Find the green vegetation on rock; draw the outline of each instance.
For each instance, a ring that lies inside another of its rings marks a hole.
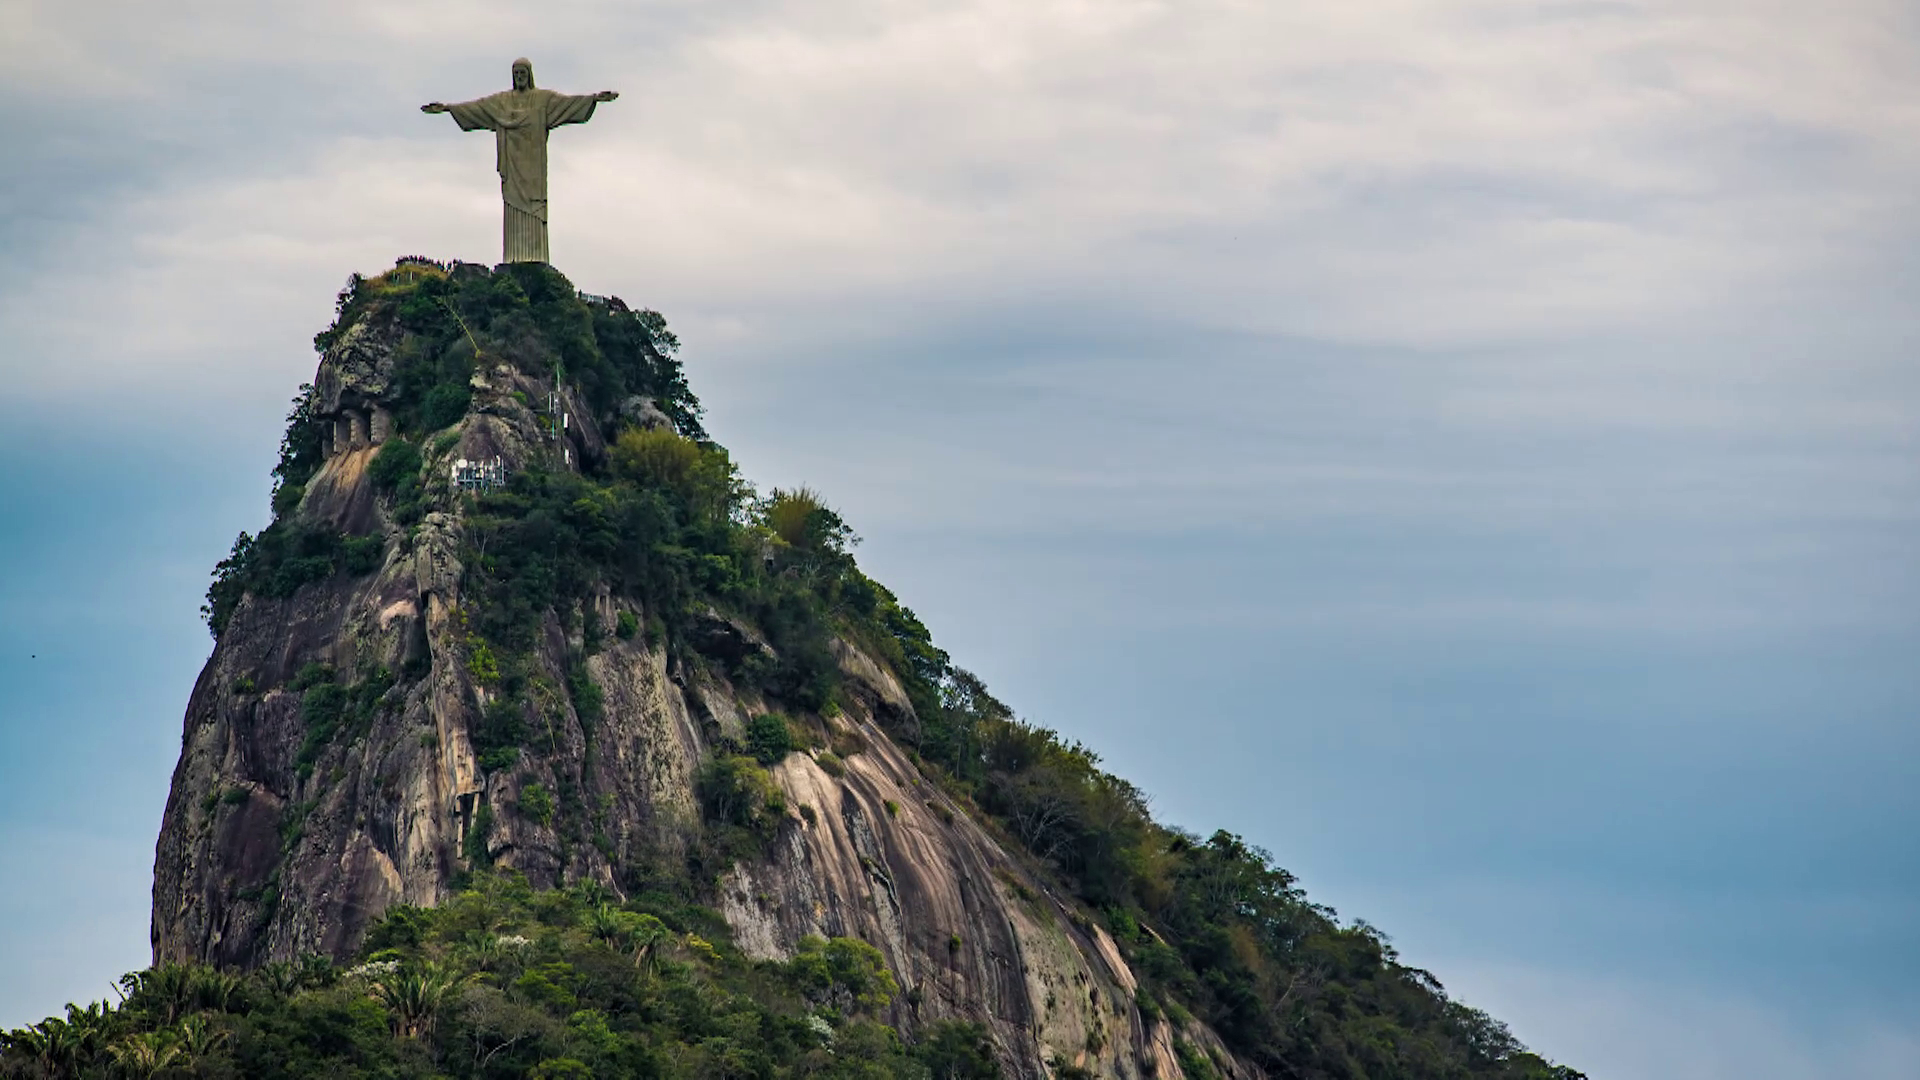
[[[618,905],[594,886],[537,892],[512,875],[485,874],[437,909],[397,907],[371,928],[357,964],[340,967],[321,957],[271,964],[243,976],[198,966],[164,965],[122,978],[122,1003],[93,1005],[0,1036],[0,1078],[202,1077],[212,1080],[310,1080],[565,1077],[609,1079],[664,1077],[988,1079],[998,1075],[980,1027],[950,1022],[934,1024],[913,1044],[875,1018],[897,989],[874,947],[851,939],[808,939],[789,963],[749,961],[731,946],[725,921],[712,911],[655,897]]]
[[[337,300],[335,323],[314,340],[322,353],[343,339],[355,324],[391,326],[403,334],[393,375],[395,414],[403,433],[431,433],[458,421],[468,412],[469,381],[481,360],[504,360],[533,375],[547,378],[562,370],[597,412],[611,412],[629,395],[648,395],[683,434],[701,440],[706,436],[699,423],[700,407],[675,356],[679,343],[657,312],[632,310],[619,301],[585,302],[564,275],[543,264],[518,262],[492,270],[472,264],[454,264],[443,272],[405,276],[351,277]]]
[[[632,310],[617,300],[587,303],[563,276],[542,264],[513,264],[494,271],[467,263],[404,276],[351,277],[337,299],[335,324],[314,339],[322,352],[341,342],[354,327],[363,326],[396,339],[390,386],[382,399],[390,409],[400,437],[383,444],[369,471],[390,504],[390,518],[402,527],[418,522],[430,506],[418,475],[425,440],[468,415],[472,392],[470,383],[482,361],[505,362],[541,378],[565,377],[599,413],[612,418],[630,395],[647,397],[687,441],[705,440],[700,407],[674,354],[679,344],[658,312]],[[301,523],[296,512],[309,482],[321,467],[324,436],[315,386],[302,384],[291,407],[274,474],[273,521],[256,536],[243,532],[216,570],[202,614],[217,639],[245,594],[281,599],[338,573],[366,573],[378,566],[378,547]]]
[[[294,595],[301,587],[342,573],[363,574],[378,568],[384,543],[380,536],[348,536],[282,519],[268,526],[256,537],[242,531],[226,559],[219,563],[201,611],[216,639],[225,628],[243,596],[249,593],[280,600]]]

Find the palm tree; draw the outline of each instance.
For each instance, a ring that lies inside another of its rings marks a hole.
[[[112,1007],[96,1001],[84,1008],[69,1003],[66,1019],[50,1018],[27,1028],[11,1032],[0,1031],[0,1051],[8,1064],[29,1060],[38,1065],[37,1074],[56,1077],[77,1076],[92,1066],[102,1054],[118,1019]],[[18,1070],[0,1066],[0,1075],[14,1075]]]
[[[586,928],[595,938],[611,945],[625,937],[627,927],[623,916],[629,914],[603,902],[594,907],[585,915]]]
[[[472,975],[463,976],[434,964],[411,966],[373,976],[368,987],[369,993],[392,1013],[396,1035],[410,1039],[417,1038],[429,1032],[440,1008],[462,987],[473,979]]]
[[[636,924],[629,936],[629,947],[633,952],[636,965],[651,975],[658,946],[672,936],[668,927],[655,916],[643,914],[637,917]]]
[[[192,1001],[199,1008],[228,1012],[238,1005],[243,994],[245,983],[243,977],[209,968],[195,968],[190,980]]]
[[[331,987],[339,979],[339,972],[330,957],[321,954],[307,953],[299,956],[296,962],[299,972],[299,979],[301,987]]]
[[[584,919],[587,930],[596,938],[619,950],[630,952],[634,957],[636,965],[650,970],[654,951],[659,942],[670,936],[668,928],[656,916],[628,912],[603,903],[587,913]]]
[[[68,1004],[66,1023],[72,1063],[77,1071],[90,1065],[105,1052],[117,1018],[112,1007],[103,1002],[95,1002],[83,1009],[75,1004]]]
[[[206,1015],[195,1015],[183,1021],[180,1026],[179,1050],[185,1064],[190,1068],[222,1048],[231,1039],[231,1031],[212,1025]]]
[[[254,970],[251,977],[255,986],[268,997],[277,1000],[289,999],[302,988],[301,970],[287,961],[274,961]]]
[[[42,1037],[35,1026],[7,1031],[0,1031],[0,1062],[16,1061],[26,1058],[38,1058]],[[7,1055],[17,1055],[11,1059]]]
[[[36,1063],[44,1075],[59,1076],[66,1072],[72,1053],[71,1037],[66,1022],[52,1018],[0,1037],[4,1039],[4,1049],[10,1053],[15,1053]]]
[[[170,1067],[179,1056],[181,1051],[176,1033],[163,1029],[143,1034],[126,1036],[109,1049],[116,1063],[128,1076],[144,1080],[148,1080]]]
[[[589,879],[574,884],[571,889],[584,904],[597,905],[605,905],[613,896],[610,890],[600,882]]]
[[[158,1016],[164,1024],[171,1025],[193,1008],[197,996],[196,969],[188,966],[166,963],[143,971],[125,974],[119,982],[127,1004]]]

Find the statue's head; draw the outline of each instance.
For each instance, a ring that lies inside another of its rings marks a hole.
[[[531,62],[525,58],[515,59],[512,65],[512,82],[514,90],[531,90],[534,86]]]

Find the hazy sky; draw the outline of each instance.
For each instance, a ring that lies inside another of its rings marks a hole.
[[[257,3],[0,3],[0,578],[0,1026],[33,1020],[145,963],[150,859],[189,690],[210,643],[196,615],[208,571],[239,531],[263,525],[274,444],[342,280],[411,253],[493,262],[500,248],[492,143],[416,106],[504,89],[513,57],[529,55],[542,86],[624,95],[552,145],[552,254],[576,285],[666,313],[715,433],[760,484],[809,482],[866,537],[859,556],[1021,714],[1095,746],[1176,825],[1239,830],[1301,876],[1313,897],[1386,929],[1408,959],[1595,1079],[1920,1076],[1920,173],[1920,8],[1875,0],[1101,2]]]

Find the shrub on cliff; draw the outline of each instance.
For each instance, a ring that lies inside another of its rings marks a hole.
[[[220,637],[243,597],[249,593],[276,599],[291,597],[303,586],[326,579],[340,572],[366,573],[378,567],[385,543],[380,536],[350,537],[291,519],[273,522],[256,537],[243,531],[237,538],[227,558],[216,565],[201,613],[215,639]]]
[[[423,463],[423,457],[417,445],[404,438],[391,438],[381,445],[367,469],[368,476],[379,490],[390,492],[407,480],[416,479]]]
[[[764,765],[772,766],[783,760],[797,745],[786,718],[777,714],[761,714],[747,724],[747,745],[754,758]]]
[[[752,757],[733,755],[718,755],[705,762],[696,779],[696,793],[706,814],[715,822],[742,828],[762,837],[771,835],[785,817],[786,808],[785,795]]]
[[[726,520],[747,494],[724,448],[701,443],[667,430],[630,429],[621,433],[610,450],[613,473],[642,486],[666,490],[684,507],[689,520],[714,522]]]
[[[284,512],[281,495],[285,488],[301,488],[321,466],[322,431],[314,415],[315,389],[312,384],[302,383],[298,389],[289,410],[276,464],[272,472],[274,479],[273,500],[276,517]]]
[[[878,948],[857,939],[808,936],[799,941],[785,971],[789,982],[811,1001],[843,1012],[883,1008],[890,1003],[899,989]]]

